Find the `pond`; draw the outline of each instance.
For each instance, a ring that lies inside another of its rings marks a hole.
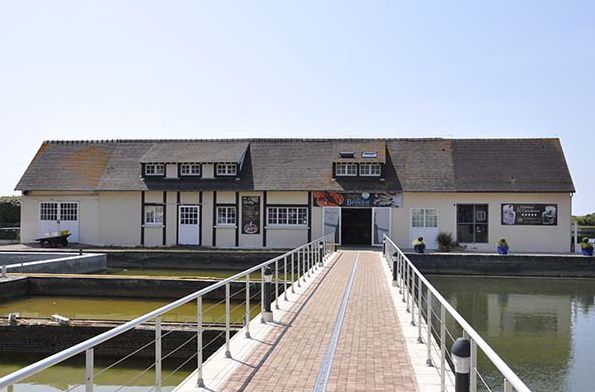
[[[592,378],[595,362],[595,280],[584,279],[516,278],[439,276],[431,276],[430,279],[435,286],[533,391],[549,391],[553,392],[572,391],[593,391]],[[480,369],[501,389],[501,379],[495,380],[495,373],[484,360],[480,362]]]
[[[4,318],[7,314],[18,312],[21,317],[42,318],[50,318],[54,313],[73,319],[112,320],[130,320],[172,302],[171,300],[129,298],[50,296],[29,296],[0,302],[0,316]],[[163,321],[182,322],[196,322],[196,301],[191,302],[174,309],[163,316]],[[203,322],[224,322],[225,310],[225,302],[210,300],[203,300]],[[245,310],[245,302],[231,301],[231,321],[241,323],[243,319]],[[254,318],[260,311],[260,297],[253,299],[251,303],[251,314]]]

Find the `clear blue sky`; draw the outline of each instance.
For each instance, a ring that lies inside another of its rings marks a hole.
[[[573,203],[574,213],[595,212],[595,21],[595,1],[524,0],[520,1],[258,1],[254,2],[204,1],[0,1],[0,193],[9,195],[43,139],[57,139],[261,137],[533,137],[552,136],[561,138],[577,190]]]

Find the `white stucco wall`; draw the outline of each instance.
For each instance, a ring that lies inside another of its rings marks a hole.
[[[469,250],[494,252],[498,238],[506,237],[512,252],[568,252],[570,248],[570,236],[571,199],[569,193],[419,193],[405,192],[403,196],[403,205],[393,211],[392,223],[393,227],[392,237],[400,247],[411,248],[410,224],[411,208],[434,208],[438,210],[438,223],[440,231],[450,232],[456,240],[456,204],[488,204],[488,244],[465,244]],[[507,226],[501,224],[501,203],[515,203],[558,204],[558,226]]]
[[[97,245],[136,246],[140,245],[141,209],[141,192],[99,192],[99,210],[98,221],[99,233]],[[91,225],[94,223],[86,220],[81,220],[81,226]]]

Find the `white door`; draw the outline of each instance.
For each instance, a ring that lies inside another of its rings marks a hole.
[[[39,237],[47,237],[59,234],[59,227],[58,214],[59,204],[56,202],[40,202],[40,222]]]
[[[40,202],[40,226],[39,237],[55,236],[59,235],[61,231],[68,230],[71,234],[67,241],[77,243],[79,240],[79,235],[78,202]]]
[[[195,205],[179,205],[178,242],[181,245],[200,245],[199,239],[200,225],[199,206]]]
[[[384,235],[387,235],[390,239],[391,233],[391,207],[373,207],[372,232],[372,245],[382,245],[383,241]]]
[[[411,212],[410,237],[410,242],[409,247],[412,247],[412,242],[419,237],[423,237],[427,249],[438,249],[436,238],[439,232],[438,225],[438,213],[437,209],[412,208]]]
[[[323,231],[324,235],[330,234],[334,233],[334,240],[337,245],[341,243],[341,207],[323,207]]]
[[[67,230],[70,232],[70,236],[68,237],[68,241],[74,243],[79,243],[79,213],[78,208],[79,206],[77,202],[60,202],[59,215],[59,222],[58,220],[59,231]]]

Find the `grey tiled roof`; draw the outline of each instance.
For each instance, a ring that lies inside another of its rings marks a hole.
[[[248,146],[248,141],[239,142],[207,141],[196,142],[192,141],[173,141],[165,142],[155,143],[141,159],[140,161],[144,163],[157,162],[181,163],[186,162],[208,163],[221,162],[231,162],[240,163]]]
[[[240,190],[379,190],[434,192],[572,192],[574,188],[560,144],[558,139],[235,139],[214,141],[128,140],[114,141],[44,142],[17,186],[17,190]],[[141,161],[194,161],[195,150],[205,152],[195,156],[204,161],[235,161],[243,147],[245,156],[239,179],[225,178],[184,181],[142,180],[141,173]],[[332,180],[332,166],[340,151],[365,151],[384,148],[377,160],[386,161],[383,178],[358,178]]]

